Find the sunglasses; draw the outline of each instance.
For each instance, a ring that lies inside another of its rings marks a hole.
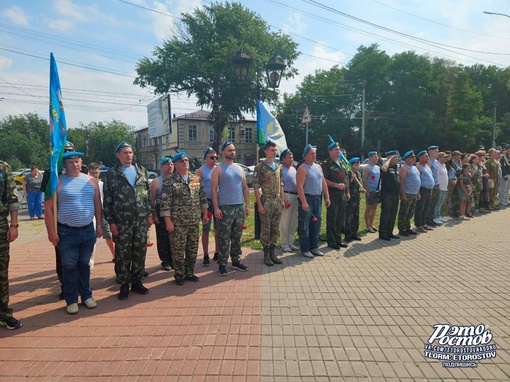
[[[216,160],[219,158],[216,156],[209,156],[209,159]]]

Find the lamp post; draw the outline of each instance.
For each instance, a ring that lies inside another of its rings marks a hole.
[[[285,70],[286,66],[280,57],[273,57],[265,66],[266,78],[270,88],[275,89],[279,87],[283,72]],[[236,80],[239,85],[243,85],[247,83],[250,66],[253,61],[247,54],[242,51],[232,58],[232,63],[234,67],[234,71],[236,76]],[[254,210],[254,233],[255,239],[260,239],[261,227],[260,216],[259,216],[257,203],[255,203]],[[261,88],[259,78],[259,61],[255,59],[256,67],[256,95],[258,101],[262,97],[260,96]],[[259,143],[257,140],[256,161],[257,165],[259,161]]]

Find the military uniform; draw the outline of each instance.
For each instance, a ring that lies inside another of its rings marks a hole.
[[[188,182],[178,173],[174,172],[163,181],[160,206],[161,216],[169,216],[174,224],[175,230],[169,233],[170,245],[172,249],[173,264],[175,271],[174,278],[181,279],[194,275],[194,268],[196,260],[199,242],[201,214],[202,210],[208,208],[208,204],[202,182],[199,176],[190,172]]]
[[[275,163],[275,167],[274,171],[266,162],[261,162],[254,168],[253,185],[253,189],[262,189],[262,194],[259,199],[266,213],[260,214],[261,226],[261,230],[260,241],[264,249],[264,254],[267,251],[272,263],[282,263],[276,257],[274,253],[276,246],[279,233],[279,227],[282,209],[281,190],[283,186],[283,175],[282,168],[279,164]],[[267,260],[265,255],[265,262]]]
[[[486,162],[486,167],[489,175],[489,179],[491,182],[493,187],[489,187],[490,203],[489,208],[494,209],[498,207],[499,202],[497,199],[497,194],[499,186],[499,174],[500,164],[499,162],[491,158]]]
[[[476,214],[479,210],[480,194],[482,190],[482,170],[481,166],[475,167],[471,166],[471,171],[473,190],[472,194],[470,198],[470,208],[471,214]]]
[[[6,162],[0,161],[0,321],[12,318],[12,309],[8,309],[9,297],[9,291],[8,270],[10,257],[9,254],[9,242],[7,242],[7,232],[9,229],[8,216],[10,212],[18,210],[18,198],[15,192],[16,186],[9,166]]]
[[[400,187],[400,178],[397,165],[390,165],[386,171],[381,171],[381,209],[379,231],[379,237],[392,237],[399,205]]]
[[[118,236],[113,238],[115,245],[115,270],[118,281],[122,284],[127,284],[131,281],[142,280],[144,275],[148,226],[147,219],[151,214],[152,210],[151,201],[149,195],[149,184],[146,170],[143,166],[133,163],[136,170],[136,178],[134,187],[132,187],[124,173],[121,166],[119,162],[107,172],[104,187],[103,214],[109,225],[118,224]]]
[[[334,162],[330,157],[321,164],[325,179],[335,183],[345,183],[346,189],[341,190],[337,188],[329,187],[328,188],[330,199],[330,205],[327,209],[327,243],[341,245],[341,232],[344,221],[346,210],[346,190],[349,187],[349,178],[346,170],[342,164]]]
[[[359,224],[359,214],[361,194],[361,189],[360,185],[362,180],[361,174],[358,170],[355,173],[349,172],[349,178],[355,176],[359,181],[353,180],[350,184],[350,198],[347,202],[346,212],[345,233],[345,239],[350,242],[353,238],[358,236]]]

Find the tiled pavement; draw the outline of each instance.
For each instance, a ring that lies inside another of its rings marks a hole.
[[[203,268],[197,261],[198,282],[179,287],[172,280],[172,273],[160,270],[155,246],[148,248],[149,296],[131,295],[127,301],[119,301],[108,250],[103,240],[98,241],[92,283],[99,306],[93,311],[81,306],[77,316],[66,315],[63,302],[57,300],[58,287],[54,269],[53,249],[47,240],[42,222],[22,221],[20,237],[11,248],[11,305],[24,327],[13,332],[0,327],[0,381],[71,381],[88,380],[143,381],[150,380],[173,381],[372,381],[477,380],[510,381],[510,300],[509,226],[510,208],[480,217],[468,222],[452,222],[427,234],[388,243],[377,240],[374,233],[343,251],[327,251],[326,257],[307,259],[296,254],[285,254],[283,266],[263,267],[261,253],[245,249],[244,261],[250,268],[249,272],[230,271],[227,278],[217,276],[217,267]],[[444,369],[440,361],[423,358],[423,348],[436,323],[456,325],[486,325],[492,330],[498,350],[496,359],[479,361],[477,368]]]

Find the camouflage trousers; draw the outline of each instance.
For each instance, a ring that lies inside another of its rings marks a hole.
[[[9,253],[9,244],[7,241],[7,232],[9,228],[8,222],[6,218],[2,217],[0,220],[0,319],[6,319],[12,316],[12,309],[8,309],[9,297],[9,288],[8,271],[10,258]]]
[[[145,267],[146,251],[148,227],[146,219],[129,221],[118,224],[119,235],[114,237],[115,247],[115,270],[118,281],[123,285],[135,280],[142,280],[144,275]]]
[[[347,203],[346,211],[345,234],[345,239],[350,240],[354,237],[358,235],[359,225],[359,218],[360,200],[359,196],[356,198],[351,198]]]
[[[405,201],[401,199],[399,212],[398,217],[398,226],[400,233],[411,229],[411,220],[413,217],[417,201],[417,195],[406,194],[407,200]]]
[[[342,228],[344,224],[346,213],[346,203],[343,192],[341,193],[333,191],[329,187],[330,193],[330,205],[327,209],[326,223],[327,241],[328,244],[341,244],[341,236]]]
[[[236,263],[239,262],[242,252],[241,245],[241,241],[245,215],[244,214],[244,208],[242,204],[238,205],[229,205],[219,206],[220,209],[223,215],[222,219],[217,219],[215,228],[218,233],[218,265],[226,265],[228,262],[229,253],[232,263]]]
[[[393,233],[393,231],[397,215],[399,204],[399,192],[395,193],[382,193],[381,202],[381,208],[379,228],[379,237],[387,237]]]
[[[261,230],[260,241],[263,247],[268,247],[272,245],[276,246],[279,233],[279,227],[282,210],[281,199],[280,197],[266,198],[265,196],[261,196],[261,201],[264,208],[265,212],[264,214],[260,214],[261,226]]]
[[[200,234],[200,226],[197,222],[197,224],[186,226],[175,226],[175,230],[168,234],[172,251],[173,266],[175,270],[174,277],[177,278],[181,278],[193,275],[196,261]]]
[[[434,215],[434,209],[437,204],[439,196],[439,185],[435,185],[433,189],[431,191],[429,203],[425,206],[424,214],[425,222],[426,223],[433,222],[431,221],[435,218]]]

